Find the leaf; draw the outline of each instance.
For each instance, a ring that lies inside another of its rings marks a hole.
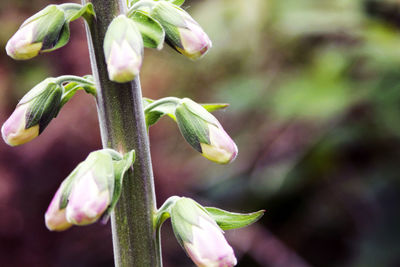
[[[150,48],[155,48],[159,50],[162,49],[165,37],[165,33],[163,28],[158,21],[157,21],[145,13],[146,12],[136,10],[131,15],[130,13],[129,18],[133,20],[138,28],[142,36],[143,40],[144,46]]]
[[[64,11],[65,17],[67,22],[70,22],[75,20],[81,17],[87,18],[89,16],[95,16],[95,15],[92,3],[87,3],[87,4],[83,6],[79,4],[73,3],[65,3],[57,6]]]
[[[259,220],[264,214],[265,210],[261,210],[256,212],[246,214],[229,212],[218,208],[212,207],[205,207],[205,208],[212,218],[215,220],[222,230],[227,230],[240,228],[245,227]]]
[[[135,161],[135,151],[133,150],[124,155],[122,160],[114,161],[114,177],[115,181],[114,186],[114,191],[113,193],[111,202],[108,208],[103,215],[101,220],[105,223],[108,219],[112,211],[120,198],[122,187],[124,177],[127,171],[131,168]]]
[[[212,112],[218,110],[223,109],[229,106],[229,104],[225,103],[210,103],[208,104],[201,104],[207,111]]]

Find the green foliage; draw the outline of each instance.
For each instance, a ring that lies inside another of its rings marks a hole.
[[[245,227],[259,220],[263,215],[265,211],[263,210],[256,212],[246,214],[240,213],[236,213],[225,211],[224,210],[212,207],[206,207],[207,212],[211,215],[211,217],[215,220],[222,230],[228,230],[240,228]]]

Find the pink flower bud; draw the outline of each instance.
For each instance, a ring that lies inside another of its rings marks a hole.
[[[39,125],[35,125],[27,129],[26,128],[26,114],[28,106],[27,104],[19,105],[8,119],[3,125],[1,129],[3,139],[8,145],[13,146],[21,145],[30,141],[39,135]]]
[[[59,208],[61,196],[61,191],[62,193],[61,186],[57,191],[52,200],[45,214],[45,223],[47,228],[52,231],[63,231],[71,227],[73,225],[67,221],[66,218],[65,213],[65,209],[61,209]]]
[[[198,23],[185,11],[179,7],[167,1],[158,1],[152,10],[152,15],[163,27],[165,31],[167,43],[179,52],[189,58],[193,60],[199,59],[202,56],[211,48],[212,44],[210,39]]]
[[[237,147],[235,143],[225,131],[219,123],[218,127],[212,124],[208,124],[210,144],[204,143],[200,143],[201,148],[203,156],[208,159],[217,163],[224,164],[228,163],[232,161],[236,158],[238,151]]]
[[[202,106],[188,98],[181,99],[181,104],[176,107],[175,114],[177,123],[182,134],[188,143],[206,158],[216,163],[225,164],[229,163],[236,158],[238,151],[236,144],[225,131],[217,119]]]
[[[65,15],[63,10],[56,5],[50,5],[26,20],[21,26],[19,30],[11,37],[6,46],[7,55],[17,60],[24,60],[32,58],[38,55],[42,51],[44,52],[54,50],[54,47],[60,47],[66,44],[65,35],[70,32],[64,32],[64,41],[61,33],[64,28],[65,22]],[[62,43],[59,42],[61,38]]]
[[[11,39],[7,42],[6,49],[7,54],[11,57],[18,60],[24,60],[32,58],[38,55],[42,47],[42,42],[34,42],[33,37],[33,33],[35,26],[38,22],[32,22],[23,27],[14,34]]]
[[[120,46],[117,42],[113,42],[109,56],[107,64],[108,72],[110,80],[122,83],[131,81],[138,75],[141,67],[142,62],[142,58],[141,54],[136,53],[125,39]]]
[[[116,82],[123,83],[133,80],[139,73],[142,62],[143,52],[143,39],[135,23],[124,15],[120,15],[111,22],[107,30],[104,40],[104,52],[107,64],[109,79]]]
[[[190,257],[197,266],[202,267],[228,267],[235,266],[237,262],[232,247],[227,242],[223,235],[222,231],[214,221],[212,221],[208,218],[199,217],[198,224],[192,226],[192,242],[184,242],[184,247]]]
[[[180,39],[182,46],[182,48],[178,46],[175,47],[180,53],[193,60],[199,59],[202,56],[212,47],[212,43],[207,34],[203,30],[198,23],[190,17],[185,17],[186,27],[178,28]]]
[[[98,184],[92,170],[88,170],[82,177],[77,177],[75,183],[73,184],[66,210],[66,217],[68,222],[77,225],[85,225],[93,223],[99,219],[110,203],[110,193],[105,185]]]

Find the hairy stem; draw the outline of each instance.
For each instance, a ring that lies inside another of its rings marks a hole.
[[[133,169],[129,170],[124,179],[122,193],[117,205],[111,217],[115,262],[115,266],[128,267],[134,266],[143,267],[161,266],[160,251],[156,239],[156,232],[154,224],[154,219],[156,208],[153,177],[149,145],[143,110],[140,83],[138,76],[132,83],[119,84],[109,81],[103,49],[103,41],[108,26],[114,17],[126,11],[126,0],[91,0],[97,18],[87,22],[87,33],[93,74],[97,89],[97,104],[103,148],[112,148],[123,154],[135,148],[136,158]],[[89,0],[82,0],[85,5]]]

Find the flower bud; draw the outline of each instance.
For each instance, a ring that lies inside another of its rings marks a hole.
[[[70,190],[66,191],[68,202],[66,208],[66,217],[67,221],[75,225],[86,225],[96,222],[106,210],[111,202],[114,189],[114,170],[112,158],[109,154],[101,151],[92,152],[85,161],[81,163],[67,179],[72,179]]]
[[[107,64],[109,79],[116,82],[122,83],[131,81],[138,75],[141,67],[143,55],[143,42],[142,37],[135,23],[124,15],[120,15],[112,21],[106,33],[104,44],[104,52]]]
[[[53,78],[48,78],[36,86],[23,97],[10,117],[2,126],[1,130],[4,141],[11,146],[17,146],[29,142],[40,134],[48,124],[57,114],[60,108],[60,105],[62,93],[60,86],[53,82]]]
[[[101,184],[104,180],[100,177],[96,177],[92,170],[88,170],[82,177],[78,177],[76,183],[74,184],[71,192],[66,210],[66,217],[69,222],[76,225],[85,225],[90,224],[98,220],[111,202],[110,193],[105,185]]]
[[[163,26],[166,33],[166,42],[180,53],[193,60],[199,59],[201,57],[211,48],[212,44],[210,39],[200,26],[189,14],[179,7],[171,3],[164,1],[159,1],[152,10],[152,16],[159,21],[162,26]]]
[[[51,50],[57,43],[61,36],[61,33],[65,24],[65,13],[55,5],[49,5],[41,11],[29,18],[23,23],[18,31],[11,37],[6,46],[7,55],[17,60],[24,60],[32,58],[38,55],[40,51]]]
[[[223,232],[216,223],[200,205],[191,199],[187,198],[178,199],[171,210],[171,214],[172,224],[175,235],[190,257],[197,266],[202,267],[228,267],[235,266],[237,262],[232,248],[227,242],[223,235]]]
[[[37,137],[39,134],[39,125],[35,125],[26,129],[26,114],[28,106],[26,105],[17,106],[17,107],[13,113],[3,125],[1,129],[3,139],[8,145],[13,146],[21,145],[30,141]]]
[[[61,186],[57,191],[50,204],[45,214],[45,223],[47,228],[52,231],[62,231],[66,230],[72,226],[72,224],[66,220],[65,212],[65,208],[60,210],[61,194],[62,191]]]
[[[217,163],[224,164],[231,162],[236,158],[238,151],[236,144],[234,142],[229,136],[215,117],[200,105],[187,98],[184,98],[175,110],[175,115],[180,131],[188,143],[205,157],[210,160]]]

